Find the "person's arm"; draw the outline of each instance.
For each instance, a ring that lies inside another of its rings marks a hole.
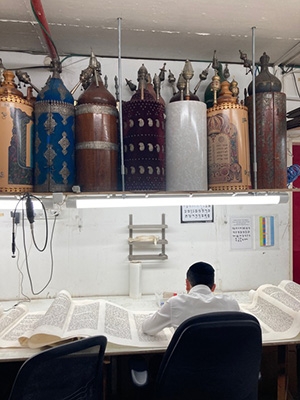
[[[171,310],[170,303],[167,301],[161,308],[161,309],[156,312],[143,322],[142,327],[143,332],[149,335],[154,335],[156,334],[166,327],[170,327],[172,326],[171,319]]]

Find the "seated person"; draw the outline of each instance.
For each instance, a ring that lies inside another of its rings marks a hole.
[[[218,294],[213,293],[216,287],[214,280],[215,270],[210,264],[203,262],[196,262],[187,270],[186,285],[187,294],[180,294],[171,298],[156,312],[143,322],[142,328],[144,333],[151,335],[156,334],[166,327],[174,327],[175,329],[185,320],[193,316],[205,313],[224,311],[239,311],[240,309],[236,300],[232,297],[228,295]]]

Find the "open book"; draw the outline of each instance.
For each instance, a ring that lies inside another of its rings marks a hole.
[[[63,290],[56,297],[46,312],[39,312],[29,313],[24,305],[18,305],[7,313],[3,313],[0,317],[0,347],[19,347],[24,346],[32,348],[37,348],[76,338],[92,336],[100,334],[106,336],[109,342],[120,345],[143,347],[160,347],[165,348],[168,344],[172,336],[172,329],[167,328],[159,334],[155,336],[150,336],[143,333],[141,327],[143,320],[149,316],[149,313],[143,312],[133,312],[113,303],[102,299],[98,300],[73,300],[68,292]]]
[[[252,314],[259,320],[262,330],[263,342],[290,339],[296,337],[300,332],[300,285],[290,280],[284,280],[277,286],[268,284],[260,286],[253,294],[252,302],[248,304],[240,304],[241,310]]]

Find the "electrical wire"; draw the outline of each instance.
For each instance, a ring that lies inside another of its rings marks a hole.
[[[17,268],[21,277],[20,286],[20,291],[21,295],[25,298],[19,300],[19,301],[9,308],[2,310],[5,312],[7,312],[13,309],[19,305],[20,304],[26,302],[31,302],[31,299],[25,294],[23,290],[24,274],[22,270],[22,264],[21,266],[19,265],[20,257],[20,252],[18,247],[16,246],[17,257],[16,260],[17,264]],[[16,226],[16,237],[17,235],[17,224]]]
[[[26,243],[25,234],[24,221],[24,217],[23,220],[22,224],[23,234],[23,244],[25,256],[25,263],[28,277],[32,294],[37,295],[43,292],[47,287],[51,281],[53,276],[54,265],[53,248],[53,240],[55,225],[56,225],[57,215],[55,215],[50,238],[50,262],[51,260],[50,267],[50,274],[48,279],[44,286],[39,290],[37,292],[34,288],[33,280],[31,274],[29,265],[27,248]]]
[[[23,241],[25,256],[25,263],[28,277],[32,294],[37,295],[43,292],[47,287],[51,281],[53,276],[54,265],[53,248],[53,241],[54,229],[56,224],[57,216],[55,216],[54,219],[52,230],[50,238],[50,258],[51,262],[50,267],[50,274],[48,280],[45,284],[40,290],[36,291],[35,290],[34,288],[32,276],[30,270],[28,259],[28,255],[26,247],[24,231],[23,234]]]
[[[17,267],[21,275],[21,292],[24,297],[29,298],[23,292],[23,284],[24,276],[20,266],[19,268],[19,250],[14,241],[16,237],[16,232],[14,228],[14,225],[16,225],[16,213],[19,206],[26,198],[26,209],[27,217],[30,223],[32,242],[35,248],[40,252],[45,251],[49,242],[50,256],[50,271],[48,280],[40,290],[35,290],[31,272],[29,264],[29,252],[27,248],[26,237],[25,220],[25,216],[24,207],[22,207],[22,226],[23,246],[25,257],[24,261],[30,285],[30,288],[33,295],[37,295],[43,292],[47,287],[51,281],[53,276],[54,267],[53,244],[53,240],[54,234],[58,213],[54,215],[54,219],[50,237],[50,241],[49,241],[48,222],[47,212],[43,203],[39,198],[29,193],[25,193],[19,200],[12,214],[13,220],[13,243],[12,248],[14,248],[18,251]],[[34,220],[34,214],[33,207],[27,202],[33,198],[41,203],[43,209],[45,220],[45,241],[42,247],[38,246],[35,239],[33,224]]]
[[[42,206],[43,211],[45,219],[45,241],[43,247],[41,248],[37,245],[34,234],[34,229],[31,229],[31,233],[33,241],[35,247],[39,252],[43,252],[46,249],[48,241],[48,222],[47,213],[44,205],[42,201],[37,197],[33,195],[27,194],[31,197],[39,201]],[[32,223],[31,226],[32,228]]]
[[[14,305],[16,306],[23,302],[31,302],[31,299],[24,293],[23,286],[24,278],[24,274],[22,270],[22,265],[23,267],[24,261],[20,267],[19,263],[20,257],[20,252],[18,247],[16,247],[18,256],[17,257],[17,268],[19,272],[21,277],[20,286],[20,291],[21,295],[25,298],[24,299],[19,301]]]
[[[44,17],[45,19],[45,23],[42,22],[40,17],[37,12],[32,0],[31,1],[31,7],[34,15],[43,33],[46,40],[51,57],[53,59],[59,60],[58,52],[54,42],[49,31],[49,28],[44,24],[47,24],[46,17]],[[44,16],[42,6],[39,2],[38,4],[41,8],[40,13],[41,17]]]
[[[41,204],[43,211],[45,219],[45,240],[44,244],[41,248],[37,245],[34,234],[33,223],[34,219],[34,215],[32,215],[32,220],[30,220],[32,238],[36,249],[40,252],[46,251],[45,250],[47,246],[49,233],[48,232],[48,223],[47,212],[43,203],[39,198],[29,193],[24,193],[26,194],[22,195],[17,204],[14,210],[12,215],[13,219],[13,239],[12,248],[14,244],[14,227],[17,209],[18,209],[20,202],[21,202],[26,199],[26,208],[27,206],[27,201],[31,199],[32,198],[36,200]],[[34,209],[30,210],[32,214]],[[28,216],[28,208],[27,210],[27,218]],[[23,225],[24,223],[24,216],[23,218]]]

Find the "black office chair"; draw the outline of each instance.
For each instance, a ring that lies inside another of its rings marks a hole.
[[[199,315],[184,321],[175,332],[161,362],[156,381],[155,400],[178,400],[186,399],[209,400],[256,400],[258,395],[258,385],[262,346],[261,328],[256,318],[249,314],[241,312],[218,312]],[[147,372],[145,362],[143,367],[142,359],[137,363],[132,363],[131,375],[134,385],[142,388],[147,382]]]
[[[155,399],[172,400],[192,399],[211,400],[256,400],[258,395],[258,385],[262,346],[261,328],[256,318],[249,314],[241,312],[219,312],[200,315],[188,319],[177,328],[164,356],[157,376]]]
[[[10,395],[9,400],[100,400],[103,398],[102,391],[102,369],[107,339],[103,336],[95,336],[82,339],[45,350],[27,360],[21,367],[14,382]]]

